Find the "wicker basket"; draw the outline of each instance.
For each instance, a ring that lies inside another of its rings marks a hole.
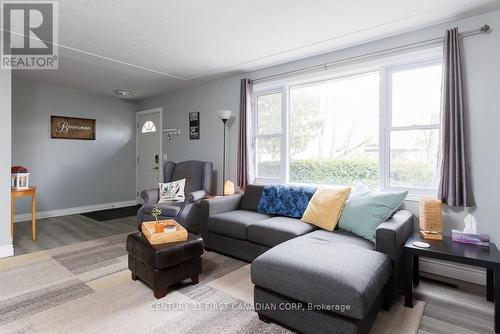
[[[442,233],[441,235],[443,229],[442,224],[442,202],[435,198],[422,198],[420,201],[420,220],[419,225],[421,230],[420,235],[421,233],[422,238],[427,239],[442,240]]]

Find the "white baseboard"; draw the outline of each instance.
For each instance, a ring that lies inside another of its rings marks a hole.
[[[460,265],[455,263],[444,261],[427,258],[419,257],[419,267],[420,271],[456,279],[481,285],[486,286],[486,270],[481,268],[472,266],[464,265]]]
[[[12,256],[14,255],[14,249],[12,244],[10,245],[0,246],[0,258],[2,258]]]
[[[77,207],[62,209],[52,210],[37,212],[36,219],[42,219],[63,216],[68,215],[79,214],[89,212],[123,207],[136,205],[138,201],[134,200],[107,203],[92,205]],[[31,220],[31,213],[26,213],[24,214],[19,214],[14,216],[14,222],[28,221]]]

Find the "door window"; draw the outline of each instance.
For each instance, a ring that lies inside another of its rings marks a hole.
[[[149,133],[156,132],[156,128],[154,122],[151,121],[147,121],[143,124],[141,133]]]

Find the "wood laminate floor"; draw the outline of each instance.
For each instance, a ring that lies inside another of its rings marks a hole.
[[[482,286],[429,274],[423,274],[437,280],[453,283],[456,287],[451,286],[440,283],[434,280],[431,281],[423,279],[418,287],[414,290],[414,298],[425,301],[427,303],[421,323],[419,334],[464,334],[487,333],[494,333],[494,303],[486,301],[486,288]]]
[[[493,303],[487,302],[485,296],[485,287],[437,276],[428,275],[435,279],[442,280],[455,284],[459,288],[431,280],[422,279],[421,283],[415,291],[414,297],[427,303],[420,326],[419,334],[460,334],[493,333]],[[37,241],[31,241],[31,227],[30,222],[15,223],[14,246],[15,255],[19,255],[90,240],[127,232],[137,231],[135,216],[107,221],[99,222],[81,215],[72,215],[47,219],[40,219],[38,222]]]
[[[136,216],[129,217],[99,222],[81,215],[70,215],[45,219],[37,220],[37,240],[33,241],[31,238],[31,221],[15,223],[14,239],[13,242],[15,255],[19,255],[63,246],[109,236],[122,233],[137,231],[137,225]]]

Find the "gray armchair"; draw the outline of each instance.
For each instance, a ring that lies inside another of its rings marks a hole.
[[[143,222],[154,220],[151,214],[152,209],[157,205],[162,211],[161,219],[174,219],[191,233],[200,233],[201,228],[200,221],[200,211],[199,202],[212,192],[212,178],[213,164],[210,162],[206,162],[190,160],[178,163],[167,161],[164,166],[164,182],[170,182],[186,178],[185,191],[186,196],[184,202],[174,203],[158,203],[159,197],[159,189],[144,190],[140,195],[144,199],[144,203],[137,213],[139,231]]]

